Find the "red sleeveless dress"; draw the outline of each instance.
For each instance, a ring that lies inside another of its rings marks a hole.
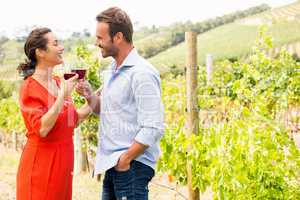
[[[24,82],[21,88],[20,95],[20,106],[21,110],[27,130],[26,136],[28,139],[21,156],[17,176],[17,200],[72,200],[72,185],[74,158],[73,131],[76,126],[78,115],[71,98],[66,100],[54,126],[47,136],[42,139],[39,134],[41,123],[41,118],[50,108],[54,104],[56,97],[51,95],[43,86],[32,77],[28,77]],[[53,77],[59,87],[60,83],[59,78]]]

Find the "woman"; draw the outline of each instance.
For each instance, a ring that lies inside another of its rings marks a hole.
[[[20,98],[21,110],[27,130],[26,136],[28,139],[22,153],[17,175],[17,200],[72,200],[72,183],[74,156],[73,142],[72,138],[74,129],[78,123],[85,119],[89,114],[91,110],[87,104],[76,110],[72,102],[71,93],[77,83],[78,75],[75,76],[68,80],[61,82],[59,78],[52,75],[53,69],[56,65],[63,63],[62,54],[64,50],[63,46],[59,44],[51,30],[47,28],[37,28],[32,31],[25,42],[24,50],[27,57],[26,63],[20,64],[18,68],[19,72],[23,75],[25,80],[22,85],[20,93]]]

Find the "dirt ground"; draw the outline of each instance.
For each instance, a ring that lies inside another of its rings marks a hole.
[[[21,152],[17,152],[10,149],[4,148],[0,143],[0,200],[16,200],[15,194],[16,174],[19,158]],[[176,183],[169,183],[167,175],[163,174],[159,174],[154,177],[149,186],[150,193],[149,194],[149,200],[183,200],[187,198],[187,192],[186,187],[176,187]],[[100,200],[101,184],[101,180],[99,183],[95,178],[93,179],[89,173],[83,173],[74,175],[73,188],[73,200]],[[207,193],[201,196],[201,200],[207,200],[212,199],[211,192],[207,192]]]

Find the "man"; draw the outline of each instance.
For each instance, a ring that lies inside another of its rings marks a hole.
[[[111,200],[115,199],[126,200],[143,200],[148,199],[148,184],[154,175],[155,165],[159,156],[159,141],[163,134],[163,106],[161,100],[161,83],[158,71],[149,63],[139,55],[133,45],[132,41],[133,27],[130,19],[124,11],[116,7],[112,7],[104,11],[97,16],[96,39],[96,44],[101,50],[103,58],[111,56],[113,59],[110,68],[103,73],[103,86],[101,92],[93,93],[88,83],[84,82],[79,83],[77,87],[77,92],[85,97],[88,103],[95,113],[99,113],[100,119],[100,132],[95,167],[95,175],[105,173],[103,184],[102,200]]]

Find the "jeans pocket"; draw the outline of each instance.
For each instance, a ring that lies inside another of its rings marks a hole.
[[[142,176],[147,177],[149,181],[155,176],[155,172],[154,169],[147,165],[137,161],[136,164],[135,168],[136,168],[135,172],[137,176]]]

